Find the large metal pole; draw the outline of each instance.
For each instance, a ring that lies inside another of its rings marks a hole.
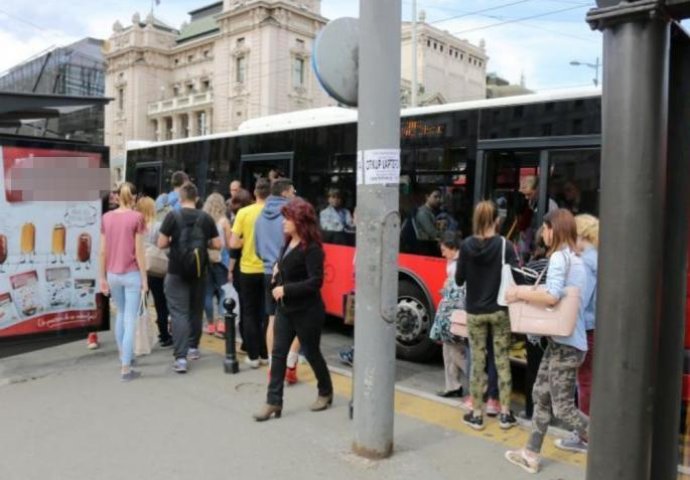
[[[686,294],[686,273],[688,242],[688,203],[690,199],[688,184],[690,177],[690,136],[686,133],[690,122],[690,40],[680,28],[674,28],[672,34],[670,72],[668,154],[666,194],[666,218],[664,248],[662,304],[661,322],[658,327],[658,355],[656,371],[652,458],[653,480],[675,480],[678,475],[678,426],[680,422]]]
[[[418,102],[417,96],[418,90],[417,65],[417,13],[416,0],[412,0],[412,12],[411,35],[411,45],[412,59],[411,68],[412,72],[411,87],[411,107],[416,107]]]
[[[660,293],[664,215],[666,161],[669,25],[658,13],[654,2],[641,2],[648,7],[640,9],[638,2],[622,3],[602,13],[600,26],[604,31],[604,62],[602,108],[601,215],[601,245],[600,249],[594,382],[587,475],[588,480],[650,480],[653,398],[652,382],[655,362],[655,327],[660,319],[661,303]],[[597,12],[590,12],[588,19],[596,22]]]
[[[356,311],[354,379],[355,388],[353,452],[369,458],[384,458],[390,455],[393,449],[395,351],[395,316],[397,301],[397,261],[399,246],[399,149],[396,160],[389,152],[400,147],[400,76],[401,0],[360,0],[359,92],[357,208]],[[386,173],[397,169],[397,178],[386,177]]]

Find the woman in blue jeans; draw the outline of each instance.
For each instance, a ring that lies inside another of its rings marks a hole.
[[[127,382],[139,377],[140,373],[131,369],[134,350],[134,339],[139,308],[142,294],[148,291],[143,238],[146,231],[144,216],[134,210],[136,190],[132,184],[125,182],[118,188],[119,207],[103,216],[101,227],[100,254],[100,289],[103,294],[110,295],[115,302],[117,311],[115,326],[115,334],[121,361],[121,380]]]

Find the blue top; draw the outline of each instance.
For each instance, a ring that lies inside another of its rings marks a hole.
[[[595,325],[597,290],[598,253],[596,248],[589,246],[581,253],[581,258],[584,264],[587,277],[588,288],[584,297],[586,306],[584,311],[585,327],[587,331],[595,329]]]
[[[168,194],[167,203],[173,210],[177,210],[181,209],[181,205],[180,200],[179,193],[173,190]]]
[[[584,314],[586,306],[585,296],[588,289],[587,275],[583,260],[567,247],[552,254],[550,258],[547,274],[546,284],[547,292],[552,296],[560,300],[565,294],[564,287],[578,287],[580,292],[580,305],[577,322],[573,333],[569,336],[551,336],[554,342],[570,346],[582,351],[588,351]]]
[[[264,267],[264,273],[270,275],[274,265],[277,261],[284,243],[283,220],[281,210],[288,200],[281,196],[270,195],[266,200],[265,206],[256,221],[255,228],[255,248],[257,256],[262,260]]]

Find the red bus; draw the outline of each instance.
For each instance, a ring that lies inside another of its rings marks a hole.
[[[425,202],[426,194],[435,189],[442,198],[436,207],[437,231],[452,230],[470,234],[472,205],[483,197],[497,200],[504,218],[503,232],[517,239],[520,233],[517,220],[526,207],[526,197],[518,191],[521,178],[531,174],[539,179],[538,195],[531,200],[539,203],[541,213],[550,201],[579,213],[598,214],[599,196],[601,113],[600,92],[594,88],[550,94],[538,94],[408,109],[401,112],[401,156],[400,211],[402,221],[399,263],[399,303],[397,323],[397,357],[417,361],[429,358],[438,348],[427,337],[445,277],[445,266],[436,241],[421,233],[415,221],[416,210]],[[328,108],[270,116],[246,121],[237,131],[157,142],[138,142],[128,148],[127,179],[135,183],[140,191],[154,197],[167,189],[170,176],[176,170],[186,171],[204,195],[217,191],[226,194],[230,180],[239,178],[245,188],[251,189],[256,178],[266,175],[269,169],[277,168],[293,179],[299,195],[311,201],[319,211],[327,206],[327,190],[337,188],[343,195],[344,204],[351,212],[356,206],[355,174],[357,111],[352,109]],[[354,233],[324,231],[327,257],[323,295],[329,315],[343,316],[343,296],[353,288]]]

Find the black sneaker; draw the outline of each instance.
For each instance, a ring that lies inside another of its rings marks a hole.
[[[169,347],[173,345],[173,341],[172,338],[165,338],[167,339],[163,339],[159,340],[159,346],[163,348],[165,348]]]
[[[474,412],[469,412],[463,416],[463,423],[476,430],[484,430],[483,417],[481,416],[474,416]]]
[[[516,425],[517,425],[517,421],[514,416],[512,412],[506,413],[508,414],[501,413],[499,419],[499,425],[501,429],[506,430],[511,428]]]

